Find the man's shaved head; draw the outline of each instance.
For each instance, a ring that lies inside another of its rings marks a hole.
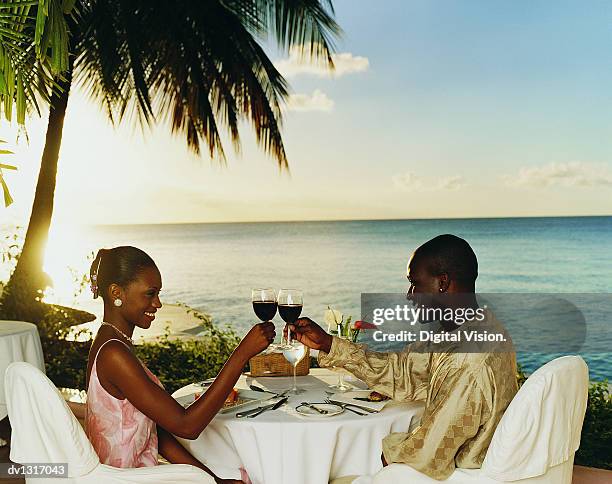
[[[442,274],[448,274],[449,279],[456,282],[459,286],[473,287],[478,274],[478,264],[476,256],[469,244],[463,239],[454,235],[448,234],[444,234],[436,237],[426,242],[415,250],[412,260],[419,260],[432,276],[438,276]]]

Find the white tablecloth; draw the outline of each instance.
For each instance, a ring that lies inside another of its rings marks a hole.
[[[418,403],[400,404],[392,402],[379,413],[362,417],[348,411],[338,416],[314,418],[299,415],[294,408],[302,402],[321,402],[327,395],[323,392],[337,380],[337,373],[324,369],[313,369],[308,376],[298,377],[298,386],[308,391],[290,398],[288,404],[275,411],[268,411],[257,417],[237,419],[234,413],[218,414],[197,439],[192,441],[180,439],[184,446],[197,458],[223,478],[223,469],[244,467],[254,484],[327,484],[331,479],[346,475],[360,475],[375,474],[381,467],[382,439],[391,432],[405,432],[412,428],[420,418],[424,406]],[[283,390],[291,386],[293,379],[286,377],[249,378],[243,375],[237,384],[237,388],[248,388],[249,383],[271,390]],[[173,396],[177,397],[200,391],[198,387],[190,385],[176,391]]]
[[[39,334],[36,325],[26,322],[0,320],[0,420],[4,419],[7,415],[6,398],[4,384],[4,375],[7,368],[12,362],[18,362],[25,361],[45,371],[43,354]]]

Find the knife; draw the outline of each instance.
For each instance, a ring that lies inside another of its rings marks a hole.
[[[214,383],[216,377],[214,377],[209,379],[194,383],[195,385],[199,386],[204,387],[212,385],[212,383]]]
[[[262,388],[252,384],[248,386],[250,387],[249,388],[254,391],[261,392],[266,392],[266,390]]]
[[[339,401],[331,400],[329,401],[337,405],[349,405],[356,408],[363,410],[369,413],[379,413],[379,411],[366,407],[351,403],[350,403]]]
[[[249,385],[249,388],[254,391],[259,392],[270,393],[274,394],[274,396],[270,398],[280,397],[284,397],[288,390],[286,390],[280,393],[276,393],[272,391],[266,390],[262,388],[255,385]]]
[[[271,407],[264,408],[259,411],[259,412],[248,415],[247,418],[253,418],[268,410],[275,410],[286,403],[288,401],[288,397],[284,397],[276,403]]]
[[[284,403],[289,399],[286,397],[277,402],[252,409],[237,413],[235,418],[240,418],[251,415],[260,413],[260,412],[271,409],[274,407],[278,408],[277,405],[280,406],[280,404]]]

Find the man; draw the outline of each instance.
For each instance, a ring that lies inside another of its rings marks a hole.
[[[330,336],[313,321],[302,317],[290,328],[295,338],[311,348],[319,350],[319,364],[323,367],[330,366],[343,367],[367,383],[370,388],[396,400],[418,400],[426,402],[420,426],[410,433],[392,433],[383,440],[383,467],[389,463],[404,463],[434,479],[443,480],[449,477],[456,468],[480,468],[496,427],[504,412],[517,391],[515,352],[494,352],[468,353],[449,350],[429,353],[412,351],[410,346],[400,353],[381,353],[368,351],[364,346]],[[466,241],[453,235],[440,235],[420,246],[414,253],[408,265],[409,298],[419,298],[419,294],[437,295],[458,295],[472,307],[477,307],[474,292],[478,269],[476,256]],[[454,331],[460,326],[446,321],[442,326],[444,331]],[[492,314],[487,311],[487,320],[494,321]]]

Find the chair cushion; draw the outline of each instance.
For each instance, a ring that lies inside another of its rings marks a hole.
[[[482,466],[482,474],[501,481],[512,481],[542,475],[551,467],[564,462],[571,458],[580,445],[580,436],[588,398],[588,369],[583,359],[578,356],[565,356],[547,363],[532,374],[523,385],[506,410],[494,434]]]

